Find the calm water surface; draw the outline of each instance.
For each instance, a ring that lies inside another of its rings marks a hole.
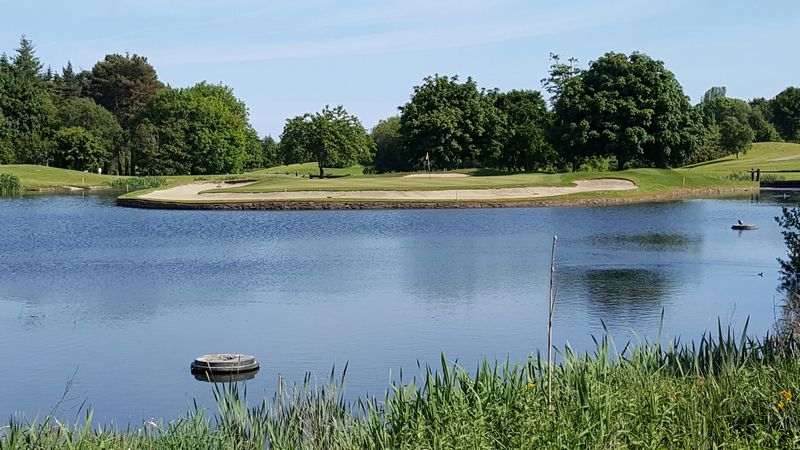
[[[438,364],[440,353],[472,370],[481,358],[522,360],[546,346],[547,292],[551,236],[558,233],[558,301],[554,333],[556,342],[587,350],[605,322],[618,342],[636,335],[655,337],[663,308],[665,335],[694,339],[721,321],[741,325],[749,315],[751,333],[762,334],[773,327],[777,302],[778,257],[786,253],[774,218],[781,209],[769,193],[759,199],[703,200],[611,207],[406,211],[227,212],[155,211],[118,208],[109,197],[47,196],[0,201],[0,347],[4,352],[0,377],[0,418],[19,411],[30,417],[47,412],[61,399],[67,380],[74,381],[58,412],[69,417],[85,399],[101,422],[136,423],[151,417],[171,418],[184,413],[193,399],[210,405],[211,387],[192,378],[187,367],[194,356],[215,351],[256,354],[263,368],[248,385],[250,395],[272,394],[279,373],[292,382],[311,370],[323,381],[333,366],[348,364],[347,396],[382,393],[402,367],[405,374],[417,373],[417,362]],[[739,218],[760,225],[759,231],[739,233],[728,229]]]

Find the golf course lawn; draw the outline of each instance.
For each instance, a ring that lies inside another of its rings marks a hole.
[[[674,170],[652,169],[632,169],[619,172],[584,172],[555,174],[525,173],[506,174],[482,169],[467,169],[450,172],[469,176],[442,176],[439,172],[429,177],[422,173],[412,177],[405,173],[379,174],[364,174],[362,167],[326,168],[325,173],[337,178],[319,179],[308,177],[318,173],[317,164],[312,162],[261,169],[237,175],[167,176],[167,187],[133,192],[124,197],[136,197],[141,194],[202,180],[212,182],[235,178],[255,180],[255,183],[211,190],[206,192],[257,193],[307,191],[421,191],[463,189],[493,189],[531,187],[571,187],[576,180],[611,178],[631,180],[639,187],[635,190],[585,192],[567,195],[584,197],[609,196],[633,196],[664,192],[676,189],[704,189],[748,186],[748,170],[756,168],[763,170],[800,170],[800,144],[786,143],[755,143],[749,151],[738,158],[731,156]],[[26,190],[66,187],[93,188],[108,188],[112,181],[121,177],[32,165],[0,165],[0,173],[10,173],[20,178]],[[800,179],[799,173],[774,174],[780,179]]]
[[[744,176],[749,176],[749,170],[753,169],[768,170],[800,170],[800,144],[788,143],[755,143],[747,153],[742,155],[737,159],[735,155],[731,155],[715,160],[688,166],[678,170],[711,176],[722,177],[730,176],[733,172]],[[800,172],[793,173],[781,173],[775,174],[779,179],[792,180],[800,180]]]

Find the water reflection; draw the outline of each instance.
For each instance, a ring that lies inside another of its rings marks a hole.
[[[210,395],[208,387],[187,376],[184,359],[224,347],[269,357],[270,365],[248,383],[258,393],[272,388],[279,373],[292,383],[311,371],[324,376],[333,365],[349,362],[348,395],[384,392],[390,370],[413,371],[417,361],[436,364],[442,351],[470,367],[484,357],[523,361],[529,353],[546,347],[546,301],[552,234],[558,234],[557,269],[558,303],[554,338],[560,343],[569,340],[577,350],[590,348],[603,320],[620,340],[632,329],[641,334],[657,331],[661,309],[665,308],[665,331],[692,339],[732,313],[751,318],[751,329],[759,332],[773,325],[773,310],[765,305],[773,297],[778,258],[786,252],[774,217],[781,209],[771,200],[703,200],[618,207],[529,208],[488,210],[269,212],[152,211],[118,208],[101,197],[40,197],[0,202],[0,220],[10,232],[0,231],[0,343],[9,361],[26,361],[26,367],[0,371],[0,414],[46,412],[59,397],[64,380],[80,366],[76,382],[102,418],[136,422],[143,416],[171,418],[183,413],[188,399]],[[741,216],[759,224],[761,230],[736,238],[729,225]],[[146,366],[130,368],[129,360],[153,361]],[[225,333],[197,332],[223,328]]]
[[[626,234],[606,234],[596,235],[589,238],[590,242],[598,245],[633,248],[637,247],[647,250],[676,250],[685,251],[687,250],[698,251],[702,244],[702,236],[698,234],[652,232],[654,233]]]

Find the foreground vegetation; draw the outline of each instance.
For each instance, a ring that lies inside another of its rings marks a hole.
[[[218,412],[212,416],[196,408],[183,417],[169,422],[148,422],[141,427],[124,430],[93,425],[91,411],[83,422],[69,426],[50,417],[36,423],[14,418],[0,430],[0,449],[35,448],[170,448],[260,449],[331,448],[351,449],[402,448],[441,448],[512,449],[565,448],[800,448],[800,362],[794,343],[767,337],[761,342],[721,330],[689,345],[643,342],[618,352],[610,339],[600,340],[594,354],[579,356],[566,347],[552,377],[552,403],[547,400],[547,361],[537,357],[520,366],[482,364],[471,377],[465,370],[444,361],[438,371],[425,367],[417,379],[392,385],[383,399],[370,398],[348,403],[341,394],[344,377],[325,386],[302,385],[291,388],[282,385],[274,398],[248,406],[245,389],[232,385],[216,387]]]

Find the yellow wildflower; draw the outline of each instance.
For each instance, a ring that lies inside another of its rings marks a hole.
[[[527,389],[535,389],[536,386],[535,383],[529,383],[526,385]]]
[[[793,396],[791,392],[786,390],[782,390],[780,393],[787,401],[791,401],[793,398]]]
[[[777,404],[778,409],[783,409],[785,405],[783,401],[782,401]]]

